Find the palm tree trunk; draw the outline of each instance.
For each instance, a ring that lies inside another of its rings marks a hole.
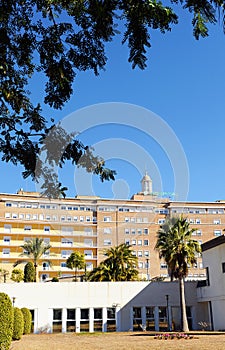
[[[187,332],[189,331],[188,322],[187,322],[186,305],[185,299],[184,284],[184,278],[182,277],[179,278],[179,282],[180,300],[181,318],[181,325],[182,331]]]
[[[34,283],[35,282],[37,282],[37,263],[34,263],[35,275]]]

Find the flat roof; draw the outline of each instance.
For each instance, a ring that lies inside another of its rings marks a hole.
[[[219,236],[206,242],[201,245],[202,251],[204,251],[208,250],[225,243],[225,235],[220,235],[222,236]]]

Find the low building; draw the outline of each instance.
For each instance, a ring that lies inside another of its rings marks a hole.
[[[32,311],[34,332],[66,332],[125,331],[150,330],[155,331],[180,330],[179,286],[177,281],[173,282],[89,282],[43,283],[16,283],[12,284],[2,283],[0,287],[1,292],[7,293],[10,297],[14,305],[20,308],[27,307]],[[185,289],[188,321],[190,329],[199,329],[199,324],[201,311],[197,302],[196,286],[197,281],[185,282]]]
[[[203,263],[207,273],[207,280],[198,283],[197,291],[198,301],[202,306],[205,310],[205,314],[208,314],[208,320],[204,320],[209,323],[211,330],[225,330],[225,236],[223,235],[207,242],[202,245],[202,251]]]

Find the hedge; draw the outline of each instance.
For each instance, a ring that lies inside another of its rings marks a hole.
[[[14,314],[13,331],[12,339],[15,340],[20,340],[22,336],[24,328],[24,323],[23,314],[20,308],[15,307],[13,308]]]
[[[9,350],[11,344],[13,331],[13,309],[11,301],[8,295],[4,293],[0,293],[0,344],[0,349],[3,350]]]
[[[24,321],[24,325],[23,334],[29,334],[31,331],[32,319],[32,315],[29,309],[24,307],[24,308],[21,309],[21,310],[23,314]]]

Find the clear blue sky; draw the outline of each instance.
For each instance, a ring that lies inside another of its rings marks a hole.
[[[138,105],[154,112],[171,127],[182,145],[187,158],[190,175],[188,201],[213,201],[219,199],[225,199],[225,187],[224,183],[225,165],[224,153],[225,147],[225,46],[225,36],[220,25],[210,26],[210,34],[208,38],[197,41],[192,37],[191,17],[183,11],[178,11],[180,15],[179,25],[173,27],[172,32],[164,34],[157,32],[152,32],[152,46],[148,53],[149,57],[147,70],[141,71],[137,69],[133,70],[127,61],[128,51],[126,46],[121,47],[119,38],[107,45],[108,61],[106,68],[97,78],[92,72],[83,72],[78,74],[74,87],[74,94],[71,100],[62,111],[53,112],[56,122],[64,118],[69,114],[83,107],[105,102],[123,102]],[[114,159],[107,161],[107,166],[111,167],[117,171],[117,182],[102,184],[98,179],[92,178],[93,193],[103,197],[129,197],[140,190],[140,179],[146,168],[153,179],[153,191],[174,192],[174,181],[173,166],[162,148],[154,141],[138,130],[117,125],[109,126],[102,125],[81,134],[81,139],[85,143],[94,145],[105,140],[119,139],[134,143],[138,147],[144,148],[155,165],[156,172],[148,162],[148,157],[143,162],[142,169],[136,167],[136,159],[132,160],[132,154],[126,159]],[[15,193],[21,186],[26,190],[34,190],[35,186],[31,181],[22,179],[21,168],[1,163],[1,173],[0,192]],[[77,187],[82,188],[73,177],[77,175],[72,167],[68,166],[61,175],[64,184],[69,187],[68,196],[75,196]],[[37,100],[42,94],[41,86],[36,83],[33,87],[33,98]],[[161,181],[161,188],[158,187],[159,177]]]

